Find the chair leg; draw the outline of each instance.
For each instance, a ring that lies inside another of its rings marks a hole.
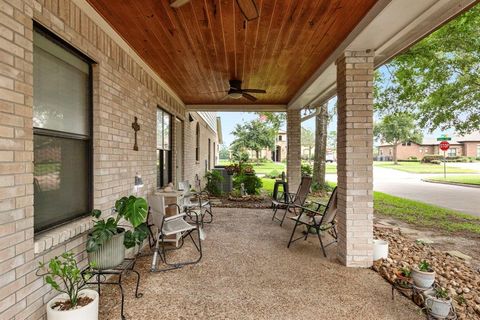
[[[273,222],[274,220],[275,219],[278,208],[278,206],[274,206],[273,214],[272,219]]]
[[[289,213],[290,206],[287,206],[281,220],[280,226],[283,226],[283,223],[287,214],[288,211]]]
[[[292,243],[292,240],[295,233],[296,229],[298,225],[298,221],[296,221],[295,224],[294,228],[293,228],[291,236],[288,243],[287,248],[289,248],[291,243]]]
[[[324,247],[323,242],[321,238],[320,232],[320,228],[319,227],[315,227],[318,238],[320,242],[321,248],[323,252],[323,254],[325,258],[327,257],[326,252]]]
[[[203,255],[201,243],[201,239],[200,230],[198,226],[197,228],[188,232],[184,235],[182,236],[183,238],[189,236],[191,239],[194,245],[199,253],[199,257],[196,260],[188,261],[173,263],[169,263],[166,258],[166,255],[164,255],[164,263],[175,268],[180,268],[186,265],[194,264],[198,263],[201,259]],[[198,237],[198,244],[196,243],[191,234],[191,233],[196,230],[197,231]]]

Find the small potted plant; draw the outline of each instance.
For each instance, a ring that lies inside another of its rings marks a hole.
[[[411,284],[412,280],[411,275],[411,271],[409,268],[403,267],[400,269],[395,271],[396,279],[397,277],[397,282],[401,287],[406,288],[411,288]]]
[[[440,319],[445,319],[449,314],[451,310],[452,306],[452,301],[447,291],[443,288],[437,287],[437,288],[425,291],[424,293],[425,297],[425,304],[426,306],[434,317]]]
[[[435,278],[435,272],[431,267],[429,263],[425,260],[422,260],[418,265],[418,266],[413,268],[412,271],[411,275],[414,283],[417,287],[424,288],[429,288],[433,285]]]
[[[118,265],[125,259],[125,248],[132,248],[137,245],[141,245],[148,235],[148,228],[146,224],[148,209],[147,201],[143,198],[131,196],[129,197],[123,197],[116,201],[114,212],[116,212],[116,216],[111,216],[106,219],[99,219],[102,213],[101,211],[96,209],[92,211],[92,216],[96,218],[93,228],[88,237],[87,244],[87,249],[89,261],[94,263],[97,269],[108,269]],[[122,218],[131,224],[132,230],[127,230],[119,224]]]
[[[85,319],[94,320],[98,320],[99,297],[98,293],[94,290],[84,288],[89,278],[91,278],[91,274],[87,273],[82,273],[72,252],[65,252],[59,257],[55,257],[50,260],[48,264],[40,263],[37,274],[44,277],[45,281],[55,290],[61,293],[49,301],[46,306],[47,310],[47,320],[81,320]]]

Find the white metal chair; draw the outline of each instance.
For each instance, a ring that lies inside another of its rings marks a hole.
[[[152,260],[151,269],[152,272],[161,272],[180,268],[186,265],[198,263],[202,257],[202,251],[199,221],[197,217],[195,225],[188,223],[184,220],[186,214],[180,212],[180,207],[175,204],[169,206],[176,206],[178,214],[166,217],[166,208],[165,201],[163,196],[153,194],[153,195],[148,196],[149,207],[154,229],[156,232],[156,236],[155,249]],[[179,249],[183,246],[185,237],[189,237],[192,241],[196,249],[199,253],[199,257],[195,260],[173,263],[167,261],[166,252]],[[178,248],[165,248],[165,238],[173,235],[180,235],[181,242]],[[158,267],[159,257],[168,267],[160,270]],[[196,230],[197,231],[198,237],[198,243],[193,239],[192,232]]]
[[[183,181],[178,183],[178,189],[184,191],[183,196],[182,204],[181,205],[184,212],[193,220],[193,217],[199,217],[203,228],[204,223],[209,223],[213,222],[213,212],[208,192],[199,190],[200,191],[192,192],[190,191],[191,187],[188,181]],[[205,220],[206,215],[210,216],[209,220]]]

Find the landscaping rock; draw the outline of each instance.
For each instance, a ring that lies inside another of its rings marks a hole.
[[[467,261],[472,259],[473,258],[467,255],[462,253],[462,252],[454,250],[450,250],[452,251],[446,251],[447,254],[451,256],[459,258]]]
[[[426,260],[436,273],[436,285],[440,286],[447,289],[453,299],[453,303],[459,319],[471,320],[472,319],[480,319],[480,273],[472,267],[468,261],[472,258],[457,251],[441,252],[422,239],[417,239],[423,241],[412,241],[403,236],[404,230],[398,231],[386,228],[375,228],[375,237],[389,242],[389,257],[375,262],[373,268],[376,271],[392,284],[396,280],[395,271],[403,267],[411,268],[418,265],[419,261]],[[421,304],[421,300],[416,301]]]

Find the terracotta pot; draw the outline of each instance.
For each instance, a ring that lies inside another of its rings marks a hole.
[[[89,304],[79,308],[71,310],[61,311],[52,309],[52,305],[57,302],[62,301],[68,300],[68,294],[63,293],[55,297],[48,302],[46,307],[47,309],[47,320],[86,320],[84,319],[92,320],[98,320],[99,300],[99,296],[97,292],[93,290],[89,289],[82,289],[79,294],[80,296],[85,295],[93,299]]]

